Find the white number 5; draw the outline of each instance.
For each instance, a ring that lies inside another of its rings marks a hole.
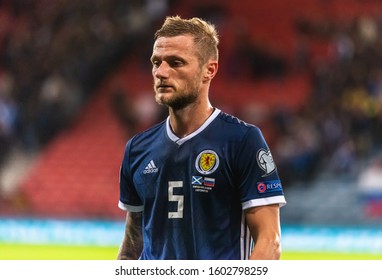
[[[174,188],[182,188],[183,186],[183,182],[181,181],[171,181],[169,182],[168,195],[168,200],[173,202],[177,202],[177,211],[175,212],[170,212],[168,213],[168,217],[169,219],[178,218],[183,218],[183,212],[184,196],[182,195],[175,195],[174,192]]]

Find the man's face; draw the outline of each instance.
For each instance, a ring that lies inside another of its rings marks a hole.
[[[152,72],[154,83],[155,99],[160,104],[166,105],[175,109],[181,109],[195,102],[198,98],[202,83],[202,71],[199,60],[197,55],[196,48],[191,35],[182,35],[173,37],[161,37],[156,40],[154,44],[151,60],[152,64]]]

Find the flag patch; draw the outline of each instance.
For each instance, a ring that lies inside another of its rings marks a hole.
[[[214,178],[210,178],[206,177],[204,179],[204,186],[213,187],[214,187],[215,183],[215,179]]]
[[[192,188],[197,192],[204,193],[208,193],[214,189],[215,189],[215,178],[199,176],[192,176],[192,181],[191,179],[192,184]]]
[[[192,185],[202,185],[203,181],[203,177],[199,176],[192,176]]]

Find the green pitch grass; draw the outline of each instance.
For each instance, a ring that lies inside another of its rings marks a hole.
[[[0,260],[115,260],[118,252],[118,247],[103,247],[89,246],[47,245],[14,244],[6,244],[0,243]]]
[[[282,260],[382,260],[382,253],[378,254],[364,253],[331,252],[287,252],[282,252]]]
[[[118,247],[113,246],[109,247],[83,246],[51,245],[38,245],[16,244],[8,244],[0,243],[0,260],[115,260],[118,252]],[[382,260],[382,254],[352,253],[326,252],[292,252],[284,251],[282,255],[282,260]]]

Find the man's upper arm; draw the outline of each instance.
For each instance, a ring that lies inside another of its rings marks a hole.
[[[142,251],[143,246],[142,231],[142,212],[127,212],[126,219],[126,224],[125,233],[118,255],[118,259],[138,259]]]
[[[255,243],[255,246],[251,256],[251,258],[258,259],[279,259],[281,252],[281,234],[279,212],[279,204],[270,204],[272,205],[267,205],[255,207],[250,208],[245,211],[246,221],[250,230],[250,231]]]

